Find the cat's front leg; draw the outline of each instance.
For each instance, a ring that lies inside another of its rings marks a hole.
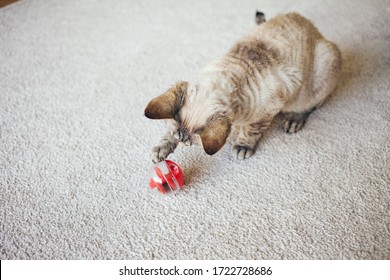
[[[268,128],[273,118],[245,125],[238,126],[238,136],[234,143],[232,153],[234,157],[241,160],[246,159],[250,157],[254,154],[256,147],[262,135],[264,130]]]
[[[171,154],[175,150],[179,142],[179,140],[175,138],[172,132],[171,131],[166,133],[157,146],[153,148],[151,155],[151,159],[153,163],[157,163],[166,159],[170,153]]]

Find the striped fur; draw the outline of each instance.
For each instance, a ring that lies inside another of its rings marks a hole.
[[[152,100],[145,111],[145,115],[153,119],[173,118],[172,142],[167,145],[166,136],[157,149],[165,151],[151,156],[153,161],[163,160],[174,149],[172,143],[177,140],[191,144],[195,134],[199,134],[205,151],[209,154],[214,154],[224,145],[231,130],[235,130],[238,136],[233,147],[233,155],[240,159],[248,158],[253,154],[263,132],[267,128],[278,113],[284,113],[285,119],[284,130],[289,133],[297,132],[303,125],[310,112],[322,104],[335,87],[341,68],[341,55],[336,45],[324,39],[311,22],[296,13],[284,14],[262,23],[249,34],[237,42],[226,54],[203,69],[195,83],[180,83],[174,86],[164,94]],[[166,150],[160,148],[164,146],[169,146]]]

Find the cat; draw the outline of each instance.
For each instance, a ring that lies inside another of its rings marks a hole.
[[[158,145],[152,150],[151,159],[155,163],[163,160],[174,151],[180,141],[189,146],[199,136],[206,154],[213,155],[223,147],[230,133],[235,131],[237,135],[232,148],[233,156],[238,159],[246,159],[252,156],[263,133],[269,126],[274,117],[280,113],[284,117],[283,128],[288,134],[298,132],[303,126],[310,113],[321,105],[334,90],[341,72],[341,55],[337,46],[324,38],[310,21],[297,13],[289,13],[277,16],[265,22],[264,13],[256,12],[256,21],[259,25],[249,34],[235,43],[231,49],[221,58],[211,63],[203,69],[195,83],[178,82],[161,95],[151,100],[145,108],[145,117],[152,119],[172,119],[171,126]]]

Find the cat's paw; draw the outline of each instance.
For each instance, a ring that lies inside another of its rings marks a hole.
[[[178,131],[173,134],[174,138],[185,144],[187,146],[191,146],[192,144],[191,136],[190,138],[189,135],[180,131]]]
[[[255,150],[253,148],[245,146],[239,145],[234,145],[232,151],[233,156],[236,158],[241,160],[246,159],[250,157],[254,154]]]
[[[314,107],[309,110],[305,112],[301,113],[297,113],[291,112],[287,113],[283,113],[285,119],[283,123],[283,130],[288,133],[295,133],[302,129],[308,117],[316,108],[317,107]]]
[[[158,146],[154,147],[151,154],[151,158],[152,162],[156,164],[157,163],[162,161],[165,160],[172,151],[172,150],[169,146],[163,145],[162,146]]]
[[[285,120],[284,124],[283,125],[283,129],[285,132],[290,134],[295,133],[302,129],[303,126],[305,122],[305,119],[301,119],[297,120]]]

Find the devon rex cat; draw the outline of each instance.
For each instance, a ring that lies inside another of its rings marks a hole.
[[[201,72],[197,81],[191,85],[187,82],[179,82],[164,93],[150,101],[145,110],[145,116],[152,119],[172,119],[171,129],[154,149],[151,156],[153,162],[163,161],[175,149],[180,141],[190,146],[196,135],[199,135],[206,154],[212,155],[221,149],[232,130],[236,130],[238,136],[233,145],[233,155],[240,160],[252,156],[263,132],[279,112],[284,116],[284,130],[288,133],[294,133],[300,130],[311,112],[323,103],[335,88],[341,69],[341,55],[337,46],[323,37],[312,23],[297,13],[290,13],[275,17],[265,22],[263,14],[258,12],[255,19],[259,25],[248,35],[235,43],[231,49],[221,58],[211,63]]]

